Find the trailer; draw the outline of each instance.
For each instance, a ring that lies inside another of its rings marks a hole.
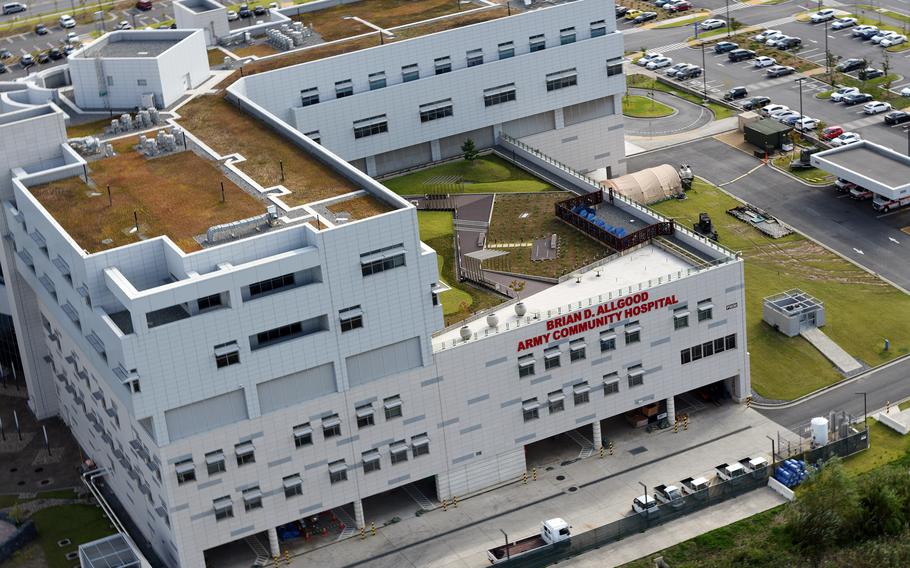
[[[684,502],[683,494],[677,486],[671,485],[659,485],[655,487],[655,496],[658,500],[675,508],[682,506]]]
[[[554,546],[561,546],[569,544],[571,536],[569,525],[562,518],[554,518],[544,521],[541,525],[540,533],[520,540],[502,545],[488,550],[488,558],[491,564],[500,563]]]

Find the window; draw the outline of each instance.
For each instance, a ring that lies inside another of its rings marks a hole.
[[[222,450],[218,450],[206,454],[205,457],[208,475],[215,475],[226,471],[225,457]]]
[[[453,116],[453,107],[451,99],[447,99],[421,105],[419,106],[419,113],[421,122],[427,122]]]
[[[600,21],[590,22],[590,37],[593,38],[602,36],[606,34],[606,25],[605,20],[598,20]]]
[[[628,368],[628,380],[630,388],[643,385],[644,375],[644,371],[639,364],[638,366]]]
[[[321,145],[321,136],[319,130],[314,131],[307,132],[303,135],[309,138],[314,142]]]
[[[533,355],[529,354],[518,358],[518,373],[520,378],[531,376],[535,374],[535,370],[534,368],[535,362]]]
[[[605,396],[618,393],[619,391],[619,381],[617,372],[613,372],[603,376],[604,384],[604,394]]]
[[[562,390],[558,391],[555,391],[548,394],[548,403],[549,413],[553,414],[564,411],[565,407],[565,396]]]
[[[293,427],[293,436],[296,448],[300,448],[312,444],[312,429],[309,423],[305,423]]]
[[[730,335],[726,336],[725,340],[726,342],[726,349],[728,350],[732,349],[736,349],[736,337],[735,333]]]
[[[405,462],[408,460],[408,452],[407,454],[408,447],[405,441],[401,440],[390,445],[390,456],[392,465]]]
[[[182,485],[182,484],[196,480],[195,469],[192,459],[188,459],[175,464],[176,473],[178,484]]]
[[[523,401],[522,406],[523,420],[527,422],[535,420],[539,418],[539,403],[536,397],[534,398]]]
[[[347,474],[347,466],[344,460],[339,460],[329,464],[329,470],[330,482],[333,484],[345,481],[348,479]]]
[[[286,341],[301,336],[303,333],[302,322],[295,322],[293,323],[261,332],[250,338],[251,349],[254,350]]]
[[[244,503],[245,510],[249,511],[262,508],[262,493],[259,487],[255,487],[244,490],[242,494]]]
[[[358,429],[375,425],[374,411],[372,405],[373,404],[366,404],[355,409],[357,423]]]
[[[713,341],[709,341],[702,344],[702,349],[703,357],[708,357],[714,354],[713,347]]]
[[[219,521],[233,517],[233,511],[232,502],[229,496],[224,496],[213,501],[213,506],[215,513],[216,520]]]
[[[467,67],[471,67],[475,66],[482,65],[484,61],[483,56],[483,49],[475,49],[467,52],[466,55]]]
[[[514,56],[514,42],[506,42],[498,44],[498,57],[500,60],[510,58]]]
[[[544,351],[544,356],[545,370],[547,370],[560,367],[560,357],[561,353],[559,347],[553,347]]]
[[[255,449],[252,442],[248,441],[235,445],[235,451],[237,463],[238,466],[242,466],[248,464],[255,463]]]
[[[724,338],[719,338],[714,340],[714,352],[715,354],[723,352],[725,349],[725,343]]]
[[[437,75],[446,73],[451,72],[452,69],[450,57],[446,56],[447,57],[435,58],[434,63],[435,74]]]
[[[342,98],[353,95],[353,82],[349,79],[347,80],[339,81],[335,83],[335,88],[336,98]]]
[[[370,90],[375,90],[380,89],[386,87],[386,77],[385,72],[379,72],[370,74],[368,78],[369,82],[369,86]]]
[[[675,310],[673,316],[674,326],[674,330],[677,330],[687,328],[689,325],[689,312],[684,309]]]
[[[388,124],[386,115],[381,115],[353,122],[353,126],[355,139],[358,139],[383,133],[388,132]]]
[[[283,478],[283,485],[285,497],[290,498],[302,495],[302,477],[298,474],[294,474]]]
[[[565,28],[560,30],[560,44],[563,45],[574,43],[576,40],[576,34],[574,26],[569,28]]]
[[[256,297],[275,292],[295,286],[295,275],[292,273],[254,283],[249,286],[249,296],[251,299]]]
[[[713,304],[710,303],[710,300],[704,300],[699,302],[697,307],[698,317],[699,322],[705,321],[713,319]]]
[[[359,305],[340,310],[339,315],[341,332],[345,332],[364,327],[363,326],[363,318],[362,311]]]
[[[224,367],[240,363],[239,352],[239,347],[235,340],[214,346],[214,352],[216,363],[216,367],[220,369]]]
[[[548,92],[568,87],[577,85],[577,73],[575,68],[574,68],[546,75],[546,87]]]
[[[361,267],[363,276],[368,276],[406,265],[405,254],[406,252],[402,244],[398,244],[377,250],[361,254]]]
[[[108,75],[107,77],[106,75],[106,80],[107,84],[109,87],[114,85],[114,80],[113,76]]]
[[[362,454],[363,468],[365,474],[381,470],[381,463],[379,451],[374,449]]]
[[[426,433],[423,433],[411,438],[411,443],[413,455],[415,458],[420,456],[429,454],[429,439]]]
[[[588,382],[584,381],[573,386],[573,391],[574,405],[578,406],[584,404],[590,403],[590,388]]]
[[[405,82],[415,81],[415,80],[419,79],[419,68],[417,64],[409,64],[411,65],[402,66],[401,70],[402,72],[402,81]]]
[[[584,339],[578,339],[570,342],[570,361],[574,362],[586,359],[586,347]]]
[[[692,361],[696,361],[702,358],[702,345],[697,345],[690,348],[690,350],[692,357]]]
[[[341,421],[337,414],[322,418],[323,437],[327,439],[332,437],[341,436]]]
[[[509,84],[484,90],[484,103],[486,107],[492,106],[516,100],[516,90],[513,82]]]
[[[138,79],[137,82],[137,86],[147,86],[147,80],[145,79]]]
[[[600,346],[601,352],[603,352],[615,350],[616,346],[616,334],[612,331],[601,332],[600,339]]]
[[[222,306],[222,297],[220,293],[202,297],[197,300],[198,308],[201,312],[202,311]]]
[[[301,99],[301,106],[305,107],[308,106],[318,104],[320,101],[318,90],[315,86],[311,88],[305,89],[300,91]]]
[[[607,76],[614,76],[622,74],[623,70],[623,64],[621,58],[616,58],[618,59],[607,60]]]
[[[625,344],[627,345],[636,343],[640,342],[641,338],[640,333],[641,329],[637,322],[631,322],[625,326]]]
[[[403,415],[401,398],[397,395],[395,396],[384,399],[383,406],[386,420],[389,420],[402,417]]]
[[[529,44],[530,52],[535,52],[539,51],[544,50],[546,46],[545,35],[540,34],[529,37]]]
[[[720,337],[686,349],[681,350],[681,364],[686,364],[729,350],[736,348],[736,335],[732,334],[724,337]]]

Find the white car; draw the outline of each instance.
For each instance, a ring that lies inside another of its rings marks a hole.
[[[813,14],[810,18],[812,23],[820,23],[834,19],[835,15],[835,9],[823,9]]]
[[[795,128],[800,131],[810,131],[814,130],[818,127],[819,121],[816,119],[809,117],[805,116],[795,122]]]
[[[652,495],[641,495],[633,500],[632,508],[634,512],[640,514],[645,513],[650,514],[657,511],[657,502]]]
[[[905,87],[900,91],[900,95],[903,97],[910,97],[910,87]]]
[[[117,30],[131,30],[132,28],[131,24],[128,21],[124,20],[125,21],[120,21],[117,26]]]
[[[673,76],[679,71],[688,66],[688,63],[676,63],[670,67],[665,70],[664,73],[669,76]]]
[[[843,18],[837,18],[831,25],[831,29],[836,30],[844,29],[848,28],[857,24],[857,19],[852,17],[847,17]]]
[[[770,104],[762,107],[761,112],[764,116],[770,116],[774,113],[782,111],[789,110],[790,109],[786,105],[776,104]]]
[[[875,35],[870,39],[873,44],[880,44],[883,40],[888,39],[900,35],[896,32],[890,31],[882,31]]]
[[[662,57],[662,54],[655,52],[646,52],[642,57],[635,61],[636,65],[645,66],[652,60],[658,57]]]
[[[776,59],[766,56],[761,56],[753,60],[753,67],[759,68],[770,67],[777,64]]]
[[[227,20],[230,21],[235,21],[239,19],[237,12],[233,10],[229,10],[228,12],[227,10]]]
[[[650,70],[654,70],[669,66],[671,65],[673,61],[672,58],[664,56],[660,56],[653,59],[646,64],[646,69]]]
[[[850,144],[858,142],[862,140],[861,136],[857,133],[851,132],[846,132],[830,141],[831,146],[841,146]]]
[[[713,19],[707,19],[699,23],[698,26],[701,30],[709,30],[718,29],[722,28],[726,26],[726,22],[721,19],[711,18]]]
[[[765,37],[762,43],[769,46],[773,46],[773,43],[780,39],[787,37],[786,35],[781,32],[775,32]]]
[[[758,34],[751,39],[758,42],[763,42],[770,36],[774,34],[780,34],[781,32],[777,30],[768,29]]]
[[[852,31],[852,36],[857,37],[864,33],[868,31],[878,31],[878,27],[871,25],[862,25],[855,27]]]
[[[784,111],[780,111],[771,115],[771,118],[780,122],[783,122],[787,119],[796,117],[800,117],[800,113],[794,110],[786,110]]]
[[[889,111],[893,108],[890,103],[878,101],[872,101],[865,104],[863,108],[864,113],[869,115],[880,114],[880,113]]]
[[[836,90],[831,94],[830,99],[833,102],[837,103],[842,102],[845,96],[852,94],[857,94],[861,91],[855,87],[843,87]]]
[[[886,38],[881,41],[879,45],[884,48],[899,45],[907,41],[907,37],[901,34],[897,34],[889,38]]]
[[[66,29],[70,29],[76,26],[77,24],[73,17],[69,15],[61,15],[59,19],[59,24],[62,28]]]

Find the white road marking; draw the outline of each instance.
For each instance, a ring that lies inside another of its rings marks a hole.
[[[900,244],[900,242],[896,239],[892,237],[889,237],[889,240],[894,243],[896,244]]]
[[[861,255],[864,255],[864,252],[861,250],[854,247],[853,250],[857,253]]]

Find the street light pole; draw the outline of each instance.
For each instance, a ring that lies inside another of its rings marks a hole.
[[[863,419],[864,423],[864,429],[868,432],[867,419],[867,392],[858,392],[854,394],[863,395],[864,405]]]
[[[507,533],[502,529],[498,529],[501,531],[505,538],[506,559],[509,560],[510,558],[509,541]]]
[[[773,437],[766,435],[766,436],[771,442],[772,451],[771,456],[771,461],[772,467],[775,462],[776,462],[775,441]]]
[[[729,0],[725,0],[726,12],[726,17],[727,35],[728,39],[731,35],[731,26],[729,10]]]
[[[830,56],[828,44],[828,20],[825,20],[824,25],[825,54],[826,74],[830,78]]]
[[[797,124],[800,124],[804,117],[803,110],[803,82],[805,79],[805,77],[800,77],[795,80],[799,85],[799,112],[800,116]]]
[[[707,102],[708,98],[706,76],[707,69],[705,61],[705,44],[703,40],[701,43],[702,65],[703,85],[704,97],[704,101]]]

